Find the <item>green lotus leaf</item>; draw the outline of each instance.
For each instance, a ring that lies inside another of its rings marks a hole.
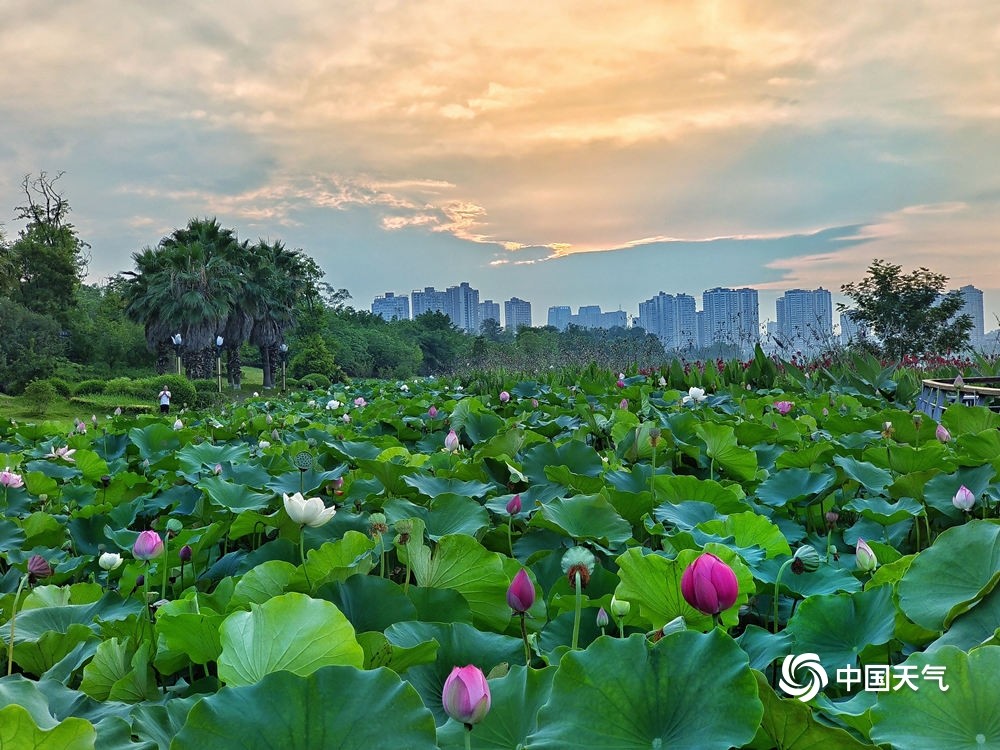
[[[79,718],[69,718],[47,729],[39,727],[25,708],[17,705],[10,705],[0,710],[0,746],[6,750],[94,750],[96,739],[96,730],[90,722]]]
[[[170,745],[170,750],[230,750],[235,747],[254,748],[258,750],[315,750],[319,748],[337,748],[341,750],[367,750],[384,746],[388,737],[392,746],[416,750],[434,750],[437,746],[433,718],[414,689],[386,668],[364,671],[345,666],[328,666],[301,677],[286,671],[266,675],[256,684],[224,688],[217,693],[204,698],[192,708],[183,727]]]
[[[815,719],[809,706],[798,699],[783,699],[777,695],[760,672],[755,672],[759,696],[764,706],[764,715],[757,740],[747,747],[763,750],[815,750],[819,748],[826,750],[864,750],[873,746],[857,739],[844,729],[820,723]]]
[[[225,508],[234,513],[239,513],[250,510],[260,510],[281,502],[280,498],[276,499],[273,494],[254,492],[244,485],[227,481],[220,477],[214,476],[206,476],[199,481],[197,486],[205,491],[210,501],[216,505]]]
[[[836,479],[835,472],[828,470],[819,473],[815,473],[805,468],[790,468],[781,470],[773,474],[758,486],[756,493],[761,502],[774,507],[782,507],[790,502],[805,498],[813,498],[829,489]]]
[[[677,506],[688,501],[699,501],[712,504],[720,514],[724,514],[745,511],[748,507],[737,491],[739,486],[725,486],[713,480],[702,479],[688,475],[657,475],[654,480],[657,499],[665,500]]]
[[[781,555],[791,555],[792,553],[787,541],[779,528],[767,518],[751,512],[730,514],[724,519],[711,520],[698,524],[697,528],[707,533],[724,537],[732,537],[736,546],[741,547],[757,546],[764,550],[769,558]]]
[[[520,665],[514,665],[506,675],[489,681],[492,708],[481,723],[476,725],[474,732],[474,747],[478,750],[507,750],[518,747],[527,747],[526,740],[537,729],[538,712],[549,699],[555,667],[540,669],[528,669]],[[444,750],[461,750],[465,747],[464,726],[452,720],[438,729],[438,745]]]
[[[578,495],[568,498],[557,498],[543,505],[539,512],[532,517],[531,526],[550,529],[561,533],[577,541],[594,540],[607,547],[620,547],[632,537],[632,526],[622,518],[608,501],[604,493],[593,495]]]
[[[593,448],[578,440],[572,440],[557,446],[549,442],[536,445],[525,453],[523,461],[523,472],[533,483],[544,484],[550,483],[545,471],[548,466],[566,466],[575,474],[592,477],[598,476],[603,472],[604,466],[600,456]]]
[[[970,610],[956,617],[947,631],[942,636],[926,647],[925,653],[930,654],[945,646],[953,646],[968,651],[995,638],[1000,628],[1000,587],[996,587]]]
[[[219,444],[206,441],[198,444],[189,444],[177,452],[176,456],[184,473],[191,474],[205,471],[206,467],[210,469],[217,464],[243,464],[249,456],[249,449],[245,444],[227,443]]]
[[[959,615],[974,605],[995,587],[1000,577],[1000,526],[986,521],[973,521],[948,529],[937,537],[931,547],[918,554],[898,584],[899,606],[910,620],[930,630],[942,631]]]
[[[941,423],[949,430],[953,437],[958,438],[962,435],[980,433],[988,430],[995,431],[1000,427],[1000,416],[993,412],[989,408],[976,406],[974,407],[957,404],[952,404],[944,412],[941,417]]]
[[[874,741],[902,748],[948,748],[952,750],[1000,750],[1000,704],[992,688],[1000,671],[1000,646],[988,646],[976,649],[967,654],[952,646],[946,646],[930,654],[916,653],[902,664],[913,668],[917,690],[904,686],[897,690],[879,694],[877,703],[872,710],[873,726],[870,734]],[[941,669],[946,690],[923,675],[926,667]]]
[[[827,672],[834,675],[837,669],[857,665],[860,653],[868,647],[882,645],[893,639],[895,608],[893,604],[891,587],[883,586],[862,592],[812,596],[802,601],[787,625],[787,631],[792,635],[795,653],[816,653]]]
[[[973,468],[964,467],[951,474],[941,474],[928,481],[924,488],[924,496],[927,504],[947,516],[954,519],[961,519],[966,515],[953,504],[953,499],[959,488],[963,485],[969,489],[977,499],[977,513],[981,507],[982,497],[996,473],[995,469],[990,463]]]
[[[834,456],[833,461],[844,473],[847,477],[857,482],[870,492],[876,494],[881,494],[893,481],[892,475],[887,471],[878,467],[871,463],[860,461],[849,456]]]
[[[149,662],[149,643],[144,641],[138,648],[131,647],[128,643],[112,637],[100,644],[91,662],[84,668],[80,691],[92,698],[102,701],[110,700],[128,702],[137,702],[157,699],[159,692]]]
[[[333,542],[326,542],[317,549],[309,550],[305,564],[311,586],[315,587],[327,582],[342,580],[357,574],[365,575],[375,566],[371,553],[376,545],[374,541],[358,531],[349,531],[344,534],[343,538]],[[304,586],[306,582],[296,575],[295,585]]]
[[[476,501],[461,495],[446,493],[437,496],[431,501],[426,519],[427,536],[434,542],[449,534],[464,534],[478,538],[489,526],[489,515],[486,509]]]
[[[436,641],[430,641],[411,647],[403,647],[390,643],[383,633],[374,631],[358,633],[357,639],[364,651],[365,657],[364,666],[365,670],[380,667],[388,668],[400,675],[412,666],[432,663],[436,660],[438,645]]]
[[[571,747],[615,748],[619,750],[647,750],[652,747],[721,750],[742,746],[753,738],[764,714],[755,679],[744,652],[719,629],[703,634],[688,631],[672,634],[651,647],[640,633],[625,639],[601,637],[585,651],[571,652],[562,657],[552,682],[551,695],[538,714],[538,730],[529,737],[526,745],[536,750],[564,750]],[[585,726],[585,739],[580,736]]]
[[[891,503],[881,497],[871,497],[869,498],[856,498],[843,506],[847,510],[856,511],[866,518],[870,519],[881,525],[891,525],[921,515],[923,511],[923,506],[911,498],[903,498],[895,503]]]
[[[130,441],[138,448],[140,457],[153,464],[169,454],[176,452],[181,446],[181,442],[177,432],[164,424],[157,422],[141,428],[132,428],[128,433]]]
[[[751,450],[738,444],[733,427],[724,424],[708,423],[701,423],[695,429],[695,433],[706,443],[706,455],[728,474],[737,480],[746,481],[753,479],[756,474],[758,466],[756,454]]]
[[[411,562],[412,570],[419,586],[454,589],[469,602],[476,624],[496,631],[504,631],[510,618],[510,609],[506,602],[506,592],[509,582],[503,570],[503,564],[499,554],[487,550],[473,538],[463,535],[450,535],[442,538],[432,554],[426,546],[414,549]]]
[[[477,498],[485,496],[492,489],[491,485],[480,482],[468,481],[431,476],[427,474],[414,474],[416,475],[402,477],[405,483],[427,497],[432,498],[447,494],[463,496],[469,498]]]
[[[261,604],[272,598],[285,592],[296,576],[296,566],[283,560],[269,560],[259,564],[244,574],[236,584],[232,597],[229,602],[229,611],[240,609],[249,609],[251,604]]]
[[[221,645],[219,629],[224,619],[223,615],[215,613],[207,609],[202,612],[186,612],[174,614],[162,611],[158,613],[155,629],[157,637],[156,667],[162,674],[171,674],[191,663],[203,665],[217,660],[221,652]]]
[[[316,591],[316,597],[333,602],[348,619],[358,633],[370,631],[383,631],[393,623],[418,620],[417,609],[399,584],[381,577],[356,575],[339,582],[325,585]],[[412,591],[417,587],[410,587]]]
[[[249,685],[260,681],[265,675],[282,670],[305,676],[324,666],[336,665],[363,666],[364,654],[355,637],[355,631],[345,616],[330,602],[313,599],[300,593],[288,593],[271,599],[261,605],[253,605],[250,612],[236,612],[225,619],[220,630],[222,651],[218,661],[219,679],[230,685]]]

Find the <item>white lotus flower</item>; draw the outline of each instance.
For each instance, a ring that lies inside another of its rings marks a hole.
[[[179,430],[183,428],[183,422],[178,418],[175,422],[173,426],[174,431],[175,430]]]
[[[341,403],[335,399],[332,399],[326,403],[326,409],[330,410],[334,410],[338,409],[341,405]]]
[[[346,424],[351,422],[351,418],[349,414],[345,413],[342,417],[343,422]]]
[[[410,390],[409,389],[408,385],[404,383],[400,386],[400,390],[404,392],[408,392]]]
[[[262,441],[259,441],[258,446],[261,450],[268,448],[271,446],[270,442],[264,440],[260,440]]]
[[[298,492],[290,496],[283,493],[284,506],[287,513],[292,520],[298,524],[316,528],[324,525],[331,520],[336,513],[336,507],[326,508],[319,497],[305,498]]]
[[[697,387],[690,387],[687,395],[683,397],[682,402],[684,404],[694,403],[698,404],[706,400],[707,396],[704,389]]]
[[[106,552],[101,554],[98,561],[100,568],[106,571],[111,571],[116,569],[123,563],[123,559],[121,555],[116,553]]]

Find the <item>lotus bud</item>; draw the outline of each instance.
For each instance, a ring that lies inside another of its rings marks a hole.
[[[535,601],[535,589],[525,569],[521,569],[516,575],[508,588],[506,596],[508,604],[514,612],[519,613],[527,612],[531,608]]]
[[[962,485],[958,490],[952,499],[953,505],[961,511],[968,512],[973,508],[976,502],[976,497],[966,486]]]
[[[612,614],[618,618],[624,618],[629,614],[631,606],[629,601],[625,600],[619,600],[613,595],[609,606]]]
[[[105,552],[100,555],[98,562],[100,568],[106,571],[111,571],[116,569],[123,563],[123,559],[120,554],[116,553]]]
[[[617,407],[621,410],[628,410],[629,406],[628,400],[624,397],[619,403],[619,407]]]
[[[500,402],[505,404],[510,401],[510,394],[505,390],[500,392],[499,397]]]
[[[190,545],[185,545],[181,547],[178,553],[179,558],[182,562],[186,563],[191,561],[193,555],[193,551]]]
[[[254,399],[259,397],[259,392],[254,391],[252,395]]]
[[[438,415],[438,410],[436,406],[432,405],[428,409],[427,413],[430,419],[436,419]]]
[[[824,517],[827,525],[828,529],[834,529],[839,519],[839,513],[834,510],[826,512]]]
[[[951,439],[951,435],[947,428],[945,428],[943,424],[938,424],[935,433],[937,440],[943,443],[948,443]]]
[[[96,427],[98,423],[98,418],[96,417],[97,416],[92,414],[91,419],[92,424]]]
[[[619,378],[616,383],[617,388],[624,388],[626,384],[625,383],[623,379]]]
[[[459,439],[454,429],[451,429],[444,440],[444,446],[447,451],[452,453],[458,450],[459,446]]]
[[[105,488],[109,487],[112,479],[110,475],[105,474],[100,477],[101,484]]]
[[[138,560],[148,561],[162,555],[164,548],[164,544],[161,538],[157,532],[150,530],[146,530],[139,534],[133,546],[133,556]]]
[[[681,579],[681,592],[687,603],[704,614],[715,615],[733,606],[739,596],[739,585],[735,573],[729,565],[711,553],[703,553],[686,568]]]
[[[445,681],[442,691],[442,704],[447,715],[456,721],[462,723],[469,729],[484,718],[491,708],[491,693],[485,676],[479,668],[473,665],[462,667],[455,667]]]
[[[791,568],[794,574],[809,573],[814,572],[819,568],[821,561],[819,554],[813,546],[807,544],[798,548],[794,554]]]
[[[27,566],[28,573],[31,580],[36,580],[50,577],[53,573],[51,566],[43,556],[35,554],[29,560]]]
[[[223,469],[221,463],[217,463],[213,468],[213,474],[217,476],[221,474]]]
[[[539,402],[537,398],[532,398],[531,403],[533,408],[538,408],[539,404]]]
[[[122,411],[121,407],[117,407],[114,411],[114,415],[117,416],[121,416],[123,412]]]
[[[515,494],[508,502],[506,505],[507,512],[512,516],[521,512],[522,506],[521,498],[519,494]]]
[[[173,429],[175,430],[179,430],[183,429],[183,424],[182,420],[178,417],[173,425]]]
[[[821,413],[823,417],[828,417],[829,415],[829,409],[826,407],[824,407]]]
[[[665,377],[661,375],[658,380],[658,384],[660,388],[665,388],[667,384]]]
[[[273,441],[277,442],[280,441],[280,434],[277,429],[273,429],[271,433],[271,437]]]
[[[268,414],[265,419],[266,423],[268,424],[272,424],[274,420],[272,415]]]
[[[674,633],[681,632],[687,630],[687,626],[686,622],[682,616],[677,616],[661,628],[660,637],[665,637]]]
[[[598,611],[596,615],[595,622],[598,628],[603,628],[607,627],[610,621],[609,616],[606,610],[602,606]]]
[[[875,570],[878,564],[877,558],[874,552],[864,539],[859,538],[856,547],[856,564],[858,569],[864,572],[870,572]]]
[[[352,420],[350,414],[346,413],[342,415],[342,420],[345,424],[349,424]]]

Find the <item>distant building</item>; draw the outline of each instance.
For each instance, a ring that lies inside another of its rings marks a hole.
[[[499,303],[489,300],[485,300],[479,304],[478,316],[480,329],[481,331],[483,324],[488,320],[494,320],[499,328],[501,322],[500,311],[500,307]]]
[[[776,302],[777,323],[774,340],[780,350],[788,354],[798,351],[805,353],[815,352],[824,348],[831,342],[833,335],[832,308],[832,297],[830,292],[822,288],[814,290],[795,289],[786,291]]]
[[[572,313],[570,306],[553,306],[548,308],[547,321],[547,325],[551,326],[560,331],[564,331],[569,325]]]
[[[471,334],[479,334],[479,291],[471,287],[468,282],[463,282],[456,286],[450,287],[443,291],[428,286],[423,290],[416,290],[411,293],[413,316],[416,317],[427,312],[441,312],[447,315],[454,325]]]
[[[531,310],[530,302],[520,299],[517,297],[512,297],[511,299],[504,302],[505,331],[514,332],[523,327],[531,327],[532,323]]]
[[[373,301],[371,307],[372,313],[379,316],[388,321],[393,320],[409,320],[409,314],[410,308],[409,299],[407,295],[398,296],[391,292],[386,292],[384,295],[376,297]]]
[[[959,289],[965,301],[958,315],[968,314],[974,323],[969,333],[970,346],[977,349],[982,346],[985,336],[985,324],[984,313],[983,292],[972,285],[966,285]]]
[[[432,287],[425,287],[425,290],[415,290],[411,292],[412,308],[413,317],[415,318],[427,312],[439,312],[448,314],[448,297],[447,292],[437,290]]]
[[[842,345],[847,346],[857,343],[869,337],[870,334],[866,323],[859,321],[854,321],[849,311],[841,312],[839,317],[840,331],[840,340]]]
[[[706,338],[702,340],[702,346],[710,346],[717,343],[737,346],[744,355],[748,355],[759,341],[759,311],[757,290],[749,288],[734,289],[717,287],[703,292],[702,298],[705,326],[704,331]]]
[[[601,316],[601,309],[599,305],[589,305],[587,306],[580,306],[576,315],[571,317],[570,323],[583,328],[593,329],[600,328]]]
[[[657,336],[661,341],[665,349],[689,349],[698,347],[697,317],[694,298],[687,294],[670,295],[661,291],[658,295],[639,304],[639,315],[636,325]]]

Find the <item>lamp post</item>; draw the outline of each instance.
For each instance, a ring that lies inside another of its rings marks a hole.
[[[222,336],[217,336],[215,341],[217,349],[217,364],[218,386],[218,392],[222,394],[222,377],[221,356],[224,340]]]
[[[180,333],[176,333],[171,336],[171,341],[175,351],[177,366],[177,373],[179,377],[181,374],[181,352],[183,344],[183,340]]]
[[[286,391],[286,367],[288,356],[288,347],[286,343],[279,344],[279,354],[282,366],[282,391]]]

